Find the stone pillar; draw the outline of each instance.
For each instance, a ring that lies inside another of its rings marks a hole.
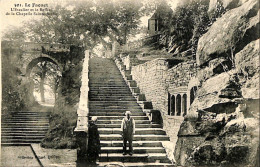
[[[78,118],[77,121],[77,126],[74,131],[76,132],[76,136],[78,145],[79,145],[79,149],[77,153],[77,158],[79,161],[84,160],[87,158],[86,156],[88,145],[88,119],[89,115],[88,98],[89,85],[88,84],[89,80],[88,76],[89,66],[89,59],[90,57],[89,52],[87,49],[85,52],[85,56],[83,64],[82,75],[82,77],[81,82],[82,82],[80,90],[80,96],[79,105],[77,111]]]

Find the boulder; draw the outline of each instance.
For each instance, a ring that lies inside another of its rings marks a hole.
[[[209,29],[207,33],[206,33],[200,38],[198,42],[198,46],[196,56],[196,61],[198,65],[202,65],[206,64],[210,60],[214,59],[217,57],[230,57],[232,51],[234,54],[240,50],[250,42],[259,38],[257,31],[259,27],[259,17],[256,16],[258,11],[258,0],[250,0],[241,6],[233,9],[225,13],[221,18],[217,19]]]
[[[219,57],[221,58],[212,59],[214,60],[209,61],[208,66],[204,68],[199,70],[197,76],[199,81],[203,81],[203,82],[213,76],[217,74],[219,74],[223,72],[228,71],[232,68],[232,62],[230,60],[223,58]]]
[[[243,111],[238,111],[231,114],[216,114],[208,112],[204,112],[196,122],[187,122],[182,124],[180,130],[183,132],[181,136],[179,136],[176,145],[174,154],[176,159],[177,165],[186,166],[247,166],[255,166],[257,163],[257,159],[259,155],[259,132],[258,119],[254,118],[245,118],[238,113]],[[190,135],[190,133],[184,133],[188,131],[192,133],[197,130],[197,135]]]
[[[243,74],[244,76],[249,78],[259,73],[259,40],[256,40],[251,42],[247,45],[239,52],[235,55],[235,66],[238,72]]]
[[[199,110],[204,110],[216,113],[230,113],[235,111],[236,105],[235,101],[233,99],[240,97],[241,97],[241,93],[239,84],[237,82],[236,76],[232,71],[230,72],[225,72],[211,78],[205,81],[197,92],[196,97],[191,105],[188,113],[194,113],[198,111]]]
[[[251,99],[259,99],[259,74],[255,75],[251,78],[252,79],[246,80],[246,82],[242,85],[241,89],[242,95],[244,98]]]

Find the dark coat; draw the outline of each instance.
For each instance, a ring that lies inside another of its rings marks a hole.
[[[88,129],[89,134],[88,149],[88,154],[90,158],[97,159],[99,155],[101,147],[100,149],[100,138],[98,130],[97,125],[92,122],[90,122],[89,125],[89,131]]]

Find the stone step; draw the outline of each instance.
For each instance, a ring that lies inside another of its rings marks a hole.
[[[168,141],[169,139],[170,138],[165,135],[148,135],[142,134],[144,135],[134,135],[134,139],[132,140],[137,141]],[[117,140],[122,140],[122,136],[119,134],[101,134],[100,136],[100,140],[110,141]]]
[[[123,94],[127,95],[131,94],[131,91],[129,90],[119,90],[113,89],[115,90],[90,90],[90,92],[88,93],[93,94],[112,94],[110,93],[115,94]]]
[[[161,125],[159,124],[136,124],[136,128],[161,128]],[[121,126],[121,124],[97,124],[97,127],[100,128],[120,128]]]
[[[133,98],[132,94],[117,95],[117,94],[108,95],[106,94],[96,94],[92,97],[101,98]]]
[[[114,120],[99,120],[98,119],[97,124],[121,124],[122,120],[116,120],[112,119]],[[135,124],[148,124],[151,122],[148,120],[135,120]]]
[[[130,92],[130,91],[126,93],[116,92],[112,93],[111,91],[111,93],[107,92],[94,92],[94,93],[90,91],[89,94],[89,96],[93,96],[91,97],[96,96],[111,96],[112,98],[112,95],[117,96],[129,96],[133,94]]]
[[[136,135],[149,134],[164,135],[166,134],[165,131],[164,131],[160,128],[137,128],[135,129],[135,133]],[[122,133],[121,128],[100,128],[97,130],[101,133],[99,134],[120,134]]]
[[[98,162],[98,167],[102,167],[111,165],[111,164],[127,167],[175,167],[175,165],[173,165],[170,163],[164,163],[156,162],[152,163],[142,162],[125,162],[117,161],[113,161],[111,162]]]
[[[21,143],[23,142],[15,143],[5,143],[1,142],[1,146],[29,146],[33,143]]]
[[[22,136],[29,137],[41,137],[43,136],[44,138],[45,134],[46,133],[38,132],[32,132],[31,130],[31,133],[27,132],[26,133],[24,132],[18,132],[12,131],[14,132],[2,132],[1,137],[3,138],[7,137],[5,138],[12,137],[24,137]]]
[[[49,126],[47,125],[39,125],[41,126],[37,125],[33,125],[21,124],[12,124],[10,125],[6,124],[2,124],[1,126],[1,130],[3,128],[14,128],[15,129],[20,128],[24,129],[28,128],[29,129],[34,129],[32,128],[37,129],[48,129]]]
[[[125,116],[123,116],[98,116],[98,120],[121,120],[121,122],[124,117]],[[132,116],[132,117],[135,121],[138,120],[148,120],[148,117],[146,116]]]
[[[89,77],[90,81],[89,106],[90,116],[98,116],[98,120],[97,124],[100,135],[102,153],[99,160],[99,166],[105,166],[105,164],[109,164],[116,162],[123,164],[122,166],[173,166],[167,157],[166,152],[162,145],[162,141],[169,141],[169,137],[165,136],[165,132],[160,124],[152,124],[137,102],[132,92],[139,94],[140,90],[137,88],[130,89],[128,85],[132,86],[136,86],[136,82],[132,80],[126,82],[113,60],[101,58],[90,58],[90,66]],[[126,110],[132,111],[132,116],[135,120],[136,126],[136,131],[133,142],[134,152],[133,156],[127,155],[122,155],[122,148],[123,142],[121,134],[121,123]],[[130,76],[131,70],[124,70],[123,73]]]
[[[106,109],[110,109],[114,110],[112,109],[123,110],[130,109],[135,110],[135,109],[139,110],[137,109],[142,109],[141,106],[140,106],[137,104],[127,104],[129,105],[125,104],[127,105],[119,104],[113,104],[115,105],[111,104],[91,104],[91,103],[90,101],[89,109],[100,109],[98,110]]]
[[[129,87],[125,85],[123,85],[119,87],[113,86],[114,87],[110,86],[109,87],[107,86],[103,86],[105,87],[100,86],[92,87],[94,86],[90,87],[90,90],[98,90],[102,89],[109,90],[129,90]]]
[[[127,98],[132,98],[133,97],[132,94],[128,93],[129,94],[110,94],[112,95],[104,93],[100,93],[96,94],[97,93],[93,93],[88,95],[90,95],[91,98],[91,96],[98,97],[113,98],[113,97],[118,98],[116,97]]]
[[[133,141],[133,147],[162,147],[162,145],[161,141]],[[117,141],[100,141],[101,148],[104,147],[123,147],[123,141],[121,140]]]
[[[96,88],[95,89],[91,89],[89,90],[90,92],[105,91],[115,92],[122,91],[126,91],[131,92],[131,90],[130,89],[122,88],[119,89],[119,88],[110,89],[106,88],[98,88],[100,89]],[[123,97],[128,96],[132,97],[131,96],[130,94],[129,94],[124,94]],[[116,93],[115,96],[118,96]]]
[[[102,103],[99,102],[101,101],[90,101],[90,103],[89,101],[90,105],[102,105],[100,106],[104,105],[108,105],[112,104],[110,105],[118,104],[131,105],[135,104],[138,105],[137,102],[131,101],[119,101],[115,102],[107,101],[102,101]]]
[[[37,114],[23,113],[24,114],[21,113],[19,114],[12,114],[12,116],[25,116],[25,117],[29,116],[33,116],[39,118],[47,118],[50,116],[48,115],[43,115]]]
[[[121,105],[116,105],[114,106],[111,105],[107,106],[89,106],[90,111],[92,109],[123,109],[127,110],[132,109],[143,109],[139,106],[137,105],[129,106],[131,105],[124,106],[126,105],[119,106]]]
[[[136,154],[131,155],[133,156],[128,155],[124,155],[120,153],[101,153],[100,158],[99,156],[99,161],[102,162],[107,161],[105,162],[112,161],[116,161],[120,160],[124,162],[155,162],[156,160],[160,160],[160,162],[169,163],[171,163],[170,162],[167,157],[168,156],[164,153],[154,153]]]
[[[49,115],[40,114],[28,113],[13,113],[10,115],[15,116],[29,116],[42,117],[49,117]]]
[[[111,97],[106,98],[102,98],[92,97],[90,95],[90,100],[97,101],[121,101],[119,100],[126,101],[136,101],[136,99],[132,97],[130,98],[113,98],[115,97],[111,98]]]
[[[38,129],[34,128],[36,129],[28,128],[1,128],[2,133],[9,133],[13,132],[16,133],[40,133],[45,132],[43,133],[47,132],[48,129],[47,128],[45,129]]]
[[[15,144],[24,143],[22,144],[27,143],[39,143],[42,141],[42,137],[41,139],[39,138],[30,139],[24,138],[22,139],[18,138],[20,139],[7,138],[3,138],[2,136],[1,143],[1,144],[5,143],[6,144]]]
[[[96,82],[92,81],[94,82],[89,82],[89,85],[124,85],[125,83],[125,81],[112,81],[114,82],[110,81],[112,82],[106,81],[101,82],[103,81],[99,82],[101,83]]]
[[[30,119],[23,117],[15,117],[11,118],[8,118],[1,121],[4,122],[9,121],[13,121],[20,122],[18,121],[23,122],[49,122],[49,120],[47,119],[36,119],[38,120],[34,119],[30,118]]]
[[[108,83],[112,82],[112,83],[116,82],[125,83],[125,79],[124,81],[123,77],[119,78],[115,78],[110,76],[108,77],[102,77],[94,78],[94,75],[93,77],[89,76],[90,80],[89,79],[89,83]]]
[[[106,113],[110,112],[114,112],[125,113],[126,109],[114,109],[110,108],[112,109],[100,109],[90,108],[90,112],[94,113],[99,112],[108,112]],[[138,110],[138,108],[134,109],[130,108],[132,109],[127,109],[128,110],[132,112],[142,112],[142,109],[139,108]]]
[[[120,111],[116,112],[107,111],[107,112],[100,111],[94,112],[91,110],[90,109],[89,115],[92,116],[125,116],[125,112]],[[147,115],[145,113],[140,111],[141,112],[131,112],[132,114],[132,116],[143,116]]]
[[[16,135],[10,136],[12,135],[8,136],[10,135],[1,136],[1,140],[5,140],[5,139],[9,140],[10,138],[10,140],[17,139],[26,139],[30,140],[33,139],[31,140],[38,139],[42,139],[46,136],[44,135],[29,135],[23,134],[25,135]]]
[[[90,88],[91,87],[93,86],[106,87],[110,87],[108,86],[115,87],[125,87],[125,83],[121,82],[123,83],[119,82],[121,83],[89,83]]]
[[[48,117],[49,115],[49,113],[45,113],[35,112],[14,112],[16,113],[12,113],[12,115],[32,115],[37,116]]]
[[[11,121],[19,121],[24,122],[29,121],[30,122],[38,120],[36,121],[38,122],[49,122],[49,120],[47,119],[39,119],[33,118],[19,117],[15,117],[11,118],[3,119],[2,122]]]
[[[109,73],[113,75],[114,73],[112,72],[119,72],[118,68],[115,66],[111,66],[111,64],[108,68],[106,65],[106,68],[104,68],[100,69],[100,68],[101,67],[97,68],[94,66],[90,66],[89,71],[91,74],[104,73]]]
[[[166,153],[165,149],[162,147],[134,147],[133,149],[133,153],[138,153],[136,154],[141,153]],[[123,153],[123,151],[122,147],[101,147],[101,153]]]
[[[10,119],[6,119],[8,120],[3,120],[2,123],[6,123],[11,124],[15,123],[22,124],[47,124],[50,122],[48,121],[39,121],[25,120]]]
[[[47,126],[50,124],[48,123],[41,123],[37,122],[33,123],[23,122],[17,122],[11,121],[13,122],[3,122],[2,121],[1,126],[4,126],[8,124],[8,126],[24,126],[22,125],[27,126],[33,126],[31,125],[36,126],[42,125],[40,126]]]

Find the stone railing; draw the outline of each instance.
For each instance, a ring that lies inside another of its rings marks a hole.
[[[126,69],[126,65],[124,65],[121,59],[122,58],[117,58],[115,61],[116,64],[126,83],[131,91],[133,96],[136,98],[137,102],[142,109],[145,114],[146,112],[146,114],[151,122],[156,123],[161,123],[162,119],[161,118],[160,111],[156,110],[153,109],[153,106],[151,101],[147,101],[145,97],[145,94],[141,94],[140,91],[140,90],[135,80],[133,80],[131,73],[131,69]]]
[[[85,56],[83,64],[82,74],[81,83],[82,81],[80,92],[80,98],[79,105],[77,111],[78,117],[77,122],[77,126],[75,129],[75,131],[87,132],[88,130],[88,122],[89,110],[88,101],[89,83],[89,63],[90,55],[88,50],[85,51]]]

